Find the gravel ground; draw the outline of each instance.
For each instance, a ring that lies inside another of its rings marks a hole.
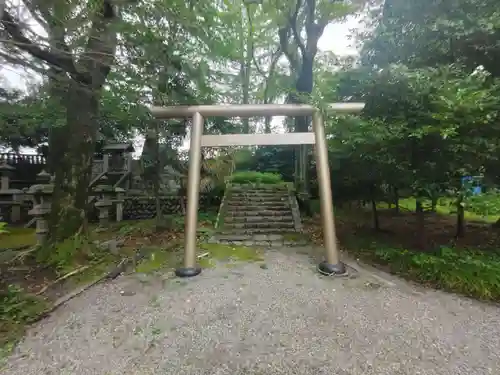
[[[270,251],[267,255],[267,270],[256,264],[243,264],[232,267],[222,265],[205,271],[200,277],[187,280],[156,277],[123,276],[112,282],[98,285],[71,301],[32,329],[1,371],[3,375],[82,374],[178,374],[223,374],[234,375],[317,374],[340,375],[355,374],[454,375],[497,374],[500,367],[500,316],[498,307],[435,291],[423,291],[385,275],[393,282],[385,283],[366,270],[360,270],[357,278],[333,279],[317,275],[311,263],[304,255]]]

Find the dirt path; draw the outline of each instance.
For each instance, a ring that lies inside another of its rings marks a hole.
[[[500,311],[497,307],[436,291],[420,291],[403,282],[382,283],[369,272],[361,270],[356,279],[331,279],[319,276],[308,258],[290,253],[272,252],[267,255],[267,269],[255,264],[243,264],[236,267],[219,266],[205,271],[200,277],[184,280],[154,277],[123,276],[113,282],[98,285],[70,302],[31,330],[2,371],[3,375],[82,374],[118,374],[122,375],[173,374],[221,374],[236,375],[313,374],[344,375],[351,374],[458,375],[495,374],[500,366]]]

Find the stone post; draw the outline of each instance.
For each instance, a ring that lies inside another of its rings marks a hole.
[[[0,180],[1,178],[0,186],[0,190],[8,190],[10,186],[10,179],[11,175],[14,170],[14,168],[6,163],[7,162],[3,162],[0,166]]]
[[[116,199],[115,198],[116,206],[116,222],[121,222],[123,219],[123,207],[125,195],[125,189],[124,189],[117,187],[116,189],[115,187]]]
[[[98,185],[95,190],[95,191],[98,196],[98,200],[96,201],[95,206],[99,212],[99,225],[102,227],[107,227],[109,224],[109,211],[113,203],[112,198],[114,194],[114,191],[112,187],[108,185]]]
[[[0,216],[2,216],[4,220],[10,220],[11,223],[18,223],[21,219],[21,208],[23,197],[23,191],[18,189],[10,189],[10,179],[15,169],[11,166],[4,162],[4,163],[0,165],[0,174],[1,178],[0,189],[0,204],[1,212]]]
[[[48,220],[51,210],[51,200],[54,189],[54,185],[51,182],[51,176],[43,170],[37,175],[37,180],[38,184],[34,185],[29,188],[28,193],[32,195],[34,200],[34,208],[28,213],[36,218],[36,231],[37,243],[39,246],[43,245],[46,241],[49,230]]]
[[[109,170],[109,154],[108,152],[104,152],[103,155],[103,168],[102,172],[108,172]]]

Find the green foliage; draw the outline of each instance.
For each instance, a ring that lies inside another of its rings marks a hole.
[[[0,234],[5,234],[9,233],[9,230],[7,228],[7,223],[5,222],[0,222]]]
[[[285,181],[293,181],[294,171],[294,150],[292,147],[268,146],[263,147],[259,147],[252,152],[248,152],[247,157],[243,160],[238,160],[236,163],[236,171],[255,171],[262,172],[279,173]]]
[[[409,279],[420,282],[433,287],[444,289],[448,291],[459,293],[472,297],[487,300],[500,301],[500,254],[469,250],[457,250],[447,247],[443,247],[433,253],[424,253],[384,246],[383,244],[373,242],[365,246],[352,249],[355,253],[367,259],[389,267],[391,271]]]
[[[237,184],[255,183],[258,184],[278,184],[284,182],[280,174],[274,173],[261,172],[249,171],[243,172],[237,172],[230,176],[230,181]]]
[[[0,296],[1,300],[0,307],[0,321],[8,321],[16,323],[30,323],[44,310],[45,306],[41,299],[26,293],[19,287],[14,285],[9,285],[4,291],[0,291]]]
[[[47,304],[43,299],[26,293],[20,287],[13,285],[7,285],[4,289],[0,289],[0,354],[3,346],[16,339],[23,331],[25,325],[34,322],[47,308]]]
[[[467,198],[465,202],[466,211],[467,210],[481,216],[485,217],[500,216],[500,193],[498,189],[492,189],[488,191],[479,195],[473,195]]]
[[[497,10],[497,3],[493,0],[460,0],[452,1],[430,0],[415,1],[407,0],[390,0],[385,2],[382,15],[374,17],[373,22],[374,29],[372,35],[367,35],[361,54],[363,62],[370,65],[375,64],[379,67],[384,67],[392,63],[402,63],[414,67],[443,65],[455,62],[462,62],[470,69],[482,65],[496,76],[500,72],[496,60],[500,51],[497,42],[500,16]]]
[[[36,258],[37,262],[41,263],[54,268],[61,275],[71,271],[83,264],[93,264],[101,262],[109,253],[109,251],[100,249],[92,242],[90,237],[86,237],[78,234],[68,238],[63,241],[53,244],[49,244],[38,249],[36,253]]]

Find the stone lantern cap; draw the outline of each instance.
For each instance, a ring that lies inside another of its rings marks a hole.
[[[115,191],[113,187],[109,185],[97,185],[95,188],[95,192],[98,193],[114,193],[114,191]]]
[[[51,175],[44,170],[43,170],[39,173],[38,173],[36,177],[37,181],[41,183],[42,184],[47,184],[51,182]]]
[[[99,200],[95,203],[95,207],[98,208],[111,207],[113,204],[114,203],[110,200]]]
[[[28,213],[29,215],[37,217],[38,216],[42,216],[47,215],[49,214],[51,209],[50,206],[39,205],[35,205]]]
[[[0,164],[0,175],[4,175],[2,174],[6,172],[11,172],[15,170],[15,168],[11,166],[4,161],[1,163]]]
[[[17,189],[6,189],[4,190],[0,189],[0,196],[7,196],[12,195],[12,196],[16,195],[20,195],[24,194],[23,190]]]
[[[39,195],[49,195],[53,194],[54,188],[54,186],[49,184],[35,184],[37,185],[32,185],[28,190],[28,194]]]

